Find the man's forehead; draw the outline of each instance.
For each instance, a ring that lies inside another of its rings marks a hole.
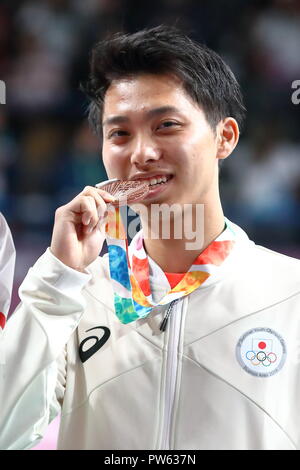
[[[156,74],[148,73],[138,73],[134,75],[129,75],[112,80],[108,89],[108,91],[112,89],[116,88],[120,90],[127,89],[130,87],[134,88],[139,87],[154,87],[156,88],[158,84],[164,87],[169,87],[173,89],[178,87],[183,89],[183,83],[181,79],[175,75],[170,73],[160,73]]]
[[[128,77],[112,82],[105,95],[103,111],[103,123],[107,123],[114,115],[122,116],[132,112],[137,112],[151,117],[160,114],[171,112],[179,112],[190,99],[179,80],[169,75],[141,75],[134,77]]]
[[[159,100],[160,96],[165,96],[168,94],[176,94],[184,93],[182,82],[175,77],[168,75],[163,75],[143,74],[131,77],[126,77],[112,81],[105,94],[104,101],[105,104],[110,103],[114,101],[121,102],[128,100],[134,101],[135,99],[138,100],[142,97],[146,100]]]

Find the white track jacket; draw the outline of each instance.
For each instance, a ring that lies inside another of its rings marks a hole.
[[[112,289],[109,276],[107,255],[88,266],[87,273],[77,272],[61,263],[48,250],[29,271],[20,289],[21,303],[9,320],[4,331],[6,360],[1,385],[0,448],[5,449],[27,449],[37,444],[52,419],[61,412],[61,422],[58,449],[141,449],[145,450],[210,449],[300,449],[300,261],[255,245],[239,227],[233,225],[238,234],[237,243],[221,267],[214,283],[206,287],[202,286],[187,296],[174,303],[165,333],[158,329],[168,306],[155,307],[148,317],[125,325],[120,323],[114,313]],[[151,285],[158,296],[169,287],[162,282],[156,283],[152,274]]]

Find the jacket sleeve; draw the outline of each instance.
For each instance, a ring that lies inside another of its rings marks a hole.
[[[3,215],[0,212],[0,341],[2,336],[2,329],[4,329],[5,324],[10,305],[15,263],[15,248],[10,230]],[[0,352],[0,364],[1,362],[1,350]]]
[[[60,411],[64,393],[66,361],[65,356],[66,344],[77,327],[85,307],[82,289],[90,279],[90,274],[78,272],[66,266],[53,256],[49,249],[44,254],[29,271],[19,290],[21,303],[9,319],[4,330],[4,338],[2,348],[5,355],[0,366],[0,401],[1,405],[0,420],[0,449],[27,449],[32,447],[40,441],[48,425]]]

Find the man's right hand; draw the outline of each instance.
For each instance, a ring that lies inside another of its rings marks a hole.
[[[55,220],[50,249],[53,255],[69,267],[82,272],[91,263],[97,258],[102,248],[105,237],[100,228],[106,215],[107,207],[107,203],[114,201],[116,199],[105,191],[91,186],[88,186],[69,203],[57,209],[55,215]]]

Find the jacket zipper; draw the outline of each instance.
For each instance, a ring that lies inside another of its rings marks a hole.
[[[166,325],[167,327],[168,320],[172,312],[173,307],[178,300],[178,298],[170,303],[166,313],[160,326],[160,329],[163,333],[166,329]]]
[[[174,404],[176,384],[178,364],[178,347],[180,339],[181,314],[170,316],[174,309],[174,305],[178,302],[179,298],[175,300],[171,302],[167,312],[165,316],[166,322],[170,319],[169,323],[168,350],[167,354],[166,373],[164,399],[164,409],[162,429],[161,449],[169,450],[170,446],[170,437],[172,418],[172,413]]]

